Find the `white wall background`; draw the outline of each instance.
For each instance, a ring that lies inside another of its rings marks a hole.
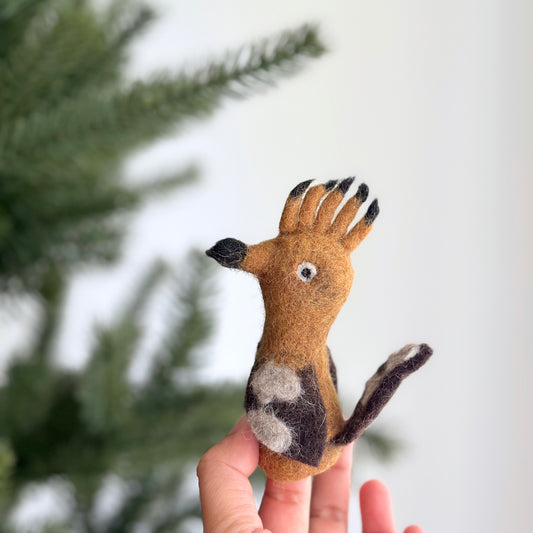
[[[94,319],[105,320],[144,266],[156,255],[178,260],[191,245],[205,249],[221,238],[233,236],[251,244],[274,236],[284,199],[293,185],[304,179],[358,176],[380,200],[381,211],[371,235],[352,256],[357,278],[349,300],[333,328],[329,342],[340,373],[340,389],[348,413],[361,393],[365,381],[389,353],[409,342],[429,342],[436,352],[432,361],[404,384],[379,420],[395,430],[409,446],[402,458],[388,467],[367,463],[355,468],[357,481],[379,476],[391,487],[399,526],[416,521],[431,533],[529,531],[533,436],[531,421],[533,358],[531,353],[533,305],[531,212],[533,157],[533,3],[523,0],[373,1],[218,2],[157,0],[161,18],[134,48],[129,74],[135,78],[161,68],[178,68],[246,42],[310,20],[318,22],[331,53],[307,67],[302,74],[244,103],[229,102],[213,121],[191,125],[186,136],[164,140],[131,159],[127,167],[133,176],[146,176],[196,160],[203,164],[203,183],[146,209],[134,225],[123,264],[110,273],[92,272],[81,276],[70,296],[72,306],[61,344],[64,365],[81,366]],[[220,321],[205,379],[246,378],[262,327],[262,302],[254,278],[221,269]],[[359,531],[355,497],[352,530]]]

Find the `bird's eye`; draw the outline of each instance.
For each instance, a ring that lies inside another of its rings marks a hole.
[[[316,276],[317,272],[316,266],[311,263],[304,261],[297,267],[297,275],[300,280],[306,283],[308,283]]]

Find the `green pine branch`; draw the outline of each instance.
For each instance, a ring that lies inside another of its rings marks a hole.
[[[136,523],[138,523],[148,507],[157,497],[157,487],[154,487],[153,475],[148,474],[140,477],[126,496],[122,504],[111,520],[104,524],[104,531],[107,533],[130,533]]]
[[[11,477],[15,464],[15,457],[12,449],[10,445],[6,440],[0,439],[0,507],[10,490]]]
[[[314,27],[308,26],[245,47],[199,69],[175,75],[163,73],[151,79],[124,86],[118,74],[126,56],[126,46],[152,20],[153,12],[143,7],[129,14],[122,3],[114,3],[107,19],[97,17],[86,2],[48,1],[38,5],[28,0],[27,6],[0,23],[24,33],[0,60],[0,290],[35,290],[51,262],[64,271],[84,263],[106,263],[117,259],[126,221],[121,215],[132,211],[158,191],[164,192],[193,181],[195,171],[187,168],[182,175],[161,177],[146,184],[133,186],[118,179],[119,162],[135,148],[180,128],[189,120],[207,117],[228,98],[243,98],[274,84],[280,79],[299,70],[305,59],[319,56],[324,50]],[[13,13],[12,6],[4,12]]]
[[[6,56],[12,49],[20,43],[26,33],[29,23],[35,15],[38,8],[49,2],[46,0],[4,0],[0,5],[0,60]]]
[[[131,389],[127,379],[127,372],[131,357],[136,351],[140,337],[140,330],[131,323],[122,323],[110,328],[99,328],[96,333],[96,346],[92,354],[88,367],[84,373],[80,384],[79,397],[81,402],[83,419],[92,432],[99,434],[111,433],[121,427],[130,415],[131,409]]]
[[[131,185],[132,190],[134,190],[137,196],[146,199],[157,198],[170,192],[173,192],[176,188],[193,183],[197,180],[199,172],[198,167],[194,165],[191,165],[178,172],[169,173],[154,177],[150,181],[145,181],[139,184]]]
[[[135,473],[158,459],[169,464],[183,465],[195,459],[209,447],[224,437],[243,413],[242,400],[244,393],[244,385],[227,383],[200,386],[196,382],[191,391],[185,392],[177,388],[171,398],[167,396],[164,405],[160,405],[157,410],[146,410],[144,405],[137,410],[135,419],[129,420],[127,438],[118,438],[116,446],[120,453],[121,461],[126,473]]]
[[[63,2],[55,5],[49,1],[48,9],[30,4],[34,9],[23,10],[22,14],[32,10],[25,37],[19,40],[18,46],[11,46],[4,58],[0,62],[0,94],[3,104],[0,110],[0,117],[3,121],[27,117],[33,113],[52,109],[65,99],[83,94],[96,86],[100,89],[116,84],[119,80],[120,68],[125,58],[125,46],[155,18],[153,12],[145,7],[139,8],[131,14],[124,13],[125,7],[113,9],[101,20],[85,2]],[[55,77],[50,78],[51,71]]]
[[[169,318],[165,332],[162,336],[161,344],[156,349],[152,359],[154,361],[151,378],[140,394],[143,404],[150,409],[158,409],[161,402],[165,402],[167,392],[172,395],[176,370],[198,367],[199,349],[212,332],[213,326],[212,308],[211,304],[213,288],[212,281],[213,270],[211,264],[204,255],[199,252],[191,252],[183,262],[183,267],[178,269],[179,276],[175,275],[175,291],[173,299],[173,310]]]
[[[53,264],[50,264],[48,270],[42,277],[42,284],[39,288],[40,305],[42,314],[36,338],[34,343],[33,354],[42,361],[49,360],[60,325],[62,309],[64,301],[65,281],[62,273],[58,271]]]
[[[153,294],[169,271],[167,265],[161,261],[155,261],[145,272],[125,307],[114,322],[109,326],[96,328],[95,343],[87,368],[81,377],[79,393],[83,419],[94,434],[110,434],[122,430],[129,417],[132,416],[133,391],[128,379],[128,371],[133,357],[136,353],[143,334],[142,317]]]
[[[222,61],[213,62],[191,74],[181,74],[177,76],[162,74],[148,81],[139,81],[123,91],[96,91],[81,98],[68,99],[50,113],[35,113],[27,118],[0,127],[0,139],[6,153],[6,162],[10,164],[9,153],[16,155],[25,150],[31,158],[39,157],[43,153],[73,152],[65,149],[74,143],[85,146],[96,152],[111,154],[125,143],[131,146],[137,146],[158,135],[174,130],[187,119],[207,116],[219,106],[224,96],[239,97],[248,96],[255,90],[275,84],[280,77],[293,73],[299,69],[304,57],[317,57],[325,51],[318,38],[316,28],[306,25],[295,31],[287,32],[273,40],[265,40],[226,56]]]

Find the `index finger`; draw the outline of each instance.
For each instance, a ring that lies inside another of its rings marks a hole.
[[[244,415],[229,435],[205,453],[199,463],[197,470],[198,476],[204,528],[204,533],[249,533],[257,529],[262,530],[262,523],[258,515],[251,485],[248,478],[258,465],[259,450],[257,441],[252,433]]]

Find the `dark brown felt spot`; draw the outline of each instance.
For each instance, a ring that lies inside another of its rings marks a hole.
[[[327,439],[326,410],[319,389],[316,375],[312,367],[308,367],[298,372],[302,388],[302,393],[300,397],[291,401],[281,401],[275,400],[265,405],[261,405],[257,397],[253,392],[251,383],[254,375],[262,365],[255,364],[252,370],[245,393],[245,408],[247,412],[251,410],[260,410],[273,415],[287,425],[290,429],[293,437],[291,447],[281,455],[311,466],[318,467],[325,449]]]

